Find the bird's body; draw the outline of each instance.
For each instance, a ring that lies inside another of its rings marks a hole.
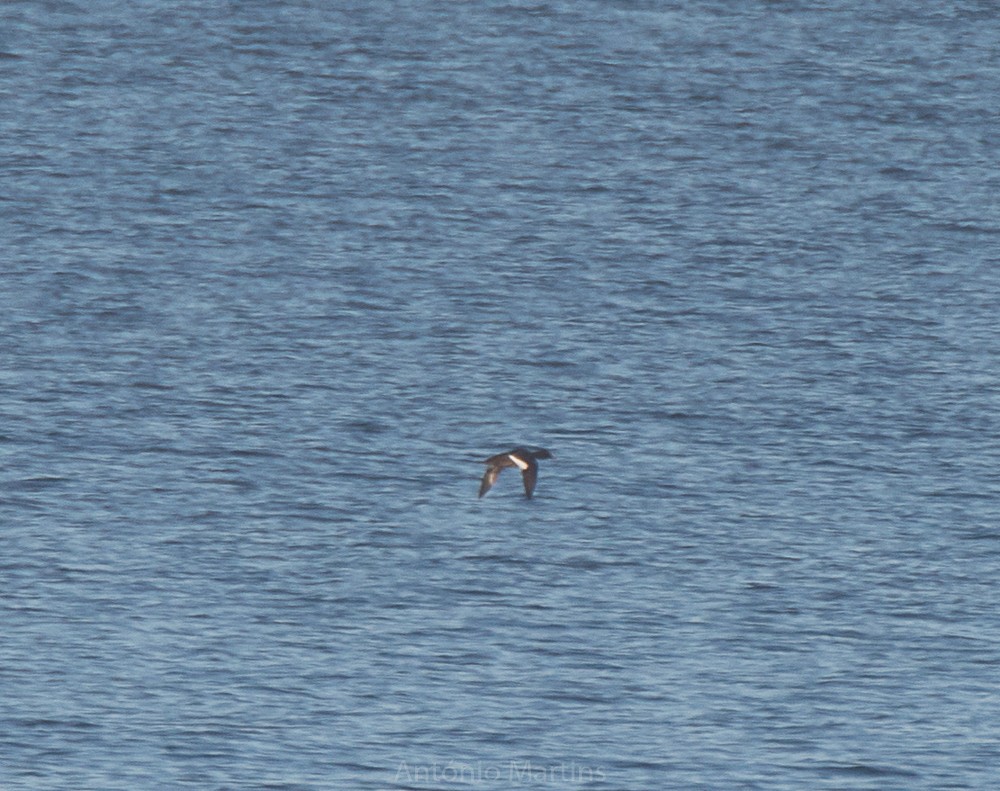
[[[483,463],[487,465],[487,469],[483,477],[479,492],[481,498],[493,486],[502,470],[508,467],[516,467],[521,470],[526,497],[530,499],[536,486],[538,471],[537,459],[546,459],[554,457],[548,450],[540,448],[531,449],[521,448],[516,448],[507,452],[501,453],[486,459]]]

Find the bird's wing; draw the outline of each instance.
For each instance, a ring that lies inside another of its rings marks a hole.
[[[482,497],[493,486],[502,468],[498,466],[490,466],[487,469],[482,479],[478,497]]]
[[[536,486],[538,471],[538,467],[537,463],[531,463],[522,472],[524,488],[526,497],[531,497]]]

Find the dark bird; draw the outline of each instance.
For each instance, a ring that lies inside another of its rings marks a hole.
[[[483,477],[479,492],[479,498],[490,490],[502,470],[508,467],[516,467],[521,469],[526,498],[531,498],[536,485],[538,473],[538,465],[537,460],[553,458],[553,454],[549,450],[538,448],[532,449],[516,448],[507,452],[501,453],[486,459],[483,463],[487,465],[487,469]]]

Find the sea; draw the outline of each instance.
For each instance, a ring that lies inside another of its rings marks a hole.
[[[7,0],[0,8],[0,783],[1,791],[956,791],[1000,788],[1000,11],[984,0],[102,0]],[[479,499],[485,458],[520,446],[547,448],[534,498],[526,499],[515,468]]]

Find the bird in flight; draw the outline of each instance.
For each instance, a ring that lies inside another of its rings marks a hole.
[[[516,467],[521,470],[526,497],[531,498],[536,485],[538,473],[538,460],[553,458],[553,454],[548,450],[540,448],[529,449],[523,448],[516,448],[509,451],[492,456],[483,462],[487,468],[482,480],[478,496],[482,497],[491,489],[503,469],[509,467]]]

